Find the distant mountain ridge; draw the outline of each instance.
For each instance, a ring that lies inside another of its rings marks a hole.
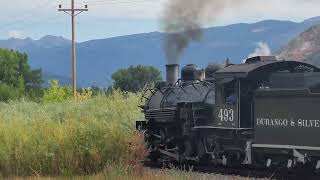
[[[306,61],[319,66],[320,64],[320,25],[315,25],[302,33],[297,37],[290,41],[287,47],[281,49],[279,53],[279,57],[285,59],[287,59],[299,61]]]
[[[23,49],[29,46],[33,47],[46,48],[63,47],[67,46],[71,44],[71,41],[62,37],[59,37],[50,35],[46,35],[38,40],[34,40],[30,38],[21,39],[17,38],[11,38],[7,40],[0,40],[0,46],[3,47],[13,49]]]
[[[258,42],[263,42],[269,45],[273,53],[278,52],[280,48],[286,47],[287,44],[298,35],[307,29],[317,24],[320,24],[320,17],[314,17],[299,23],[288,21],[268,20],[250,24],[246,23],[242,23],[204,29],[204,34],[201,42],[191,44],[182,56],[180,61],[182,65],[192,63],[197,64],[201,67],[205,67],[208,63],[223,62],[226,58],[230,58],[234,63],[239,63],[255,50]],[[163,71],[166,63],[162,41],[165,34],[158,32],[147,33],[124,36],[104,39],[100,39],[77,43],[78,84],[85,87],[93,85],[100,86],[106,86],[112,84],[111,74],[120,68],[125,68],[131,65],[143,64],[155,66]],[[71,73],[71,52],[70,41],[62,37],[46,36],[38,40],[26,39],[16,39],[0,40],[0,47],[13,49],[25,52],[29,55],[29,60],[33,68],[42,68],[44,72],[48,72],[63,77],[70,77]]]

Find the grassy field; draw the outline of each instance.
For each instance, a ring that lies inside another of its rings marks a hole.
[[[134,151],[140,151],[134,146],[139,141],[139,137],[134,133],[134,121],[142,117],[142,115],[138,106],[140,96],[133,94],[123,94],[118,92],[108,96],[101,96],[93,98],[84,102],[68,101],[60,103],[38,103],[22,101],[18,102],[0,103],[0,162],[1,176],[59,176],[90,175],[101,172],[110,166],[121,164],[134,164],[137,158]]]

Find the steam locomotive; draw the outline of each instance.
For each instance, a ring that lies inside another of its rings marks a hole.
[[[287,168],[291,169],[308,166],[315,170],[320,169],[320,113],[320,69],[310,64],[304,62],[279,60],[271,56],[260,56],[247,59],[243,64],[208,65],[204,71],[193,64],[182,67],[181,75],[179,79],[179,65],[171,64],[166,66],[166,82],[158,83],[154,89],[148,89],[145,96],[145,104],[141,107],[145,115],[145,120],[136,122],[137,129],[143,132],[150,160],[155,161],[160,160],[182,162],[208,163],[221,166],[256,166],[270,168]]]

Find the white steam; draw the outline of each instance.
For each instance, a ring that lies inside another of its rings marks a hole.
[[[264,42],[258,42],[255,51],[248,55],[248,59],[249,58],[257,56],[270,56],[272,53],[270,48],[268,44]]]

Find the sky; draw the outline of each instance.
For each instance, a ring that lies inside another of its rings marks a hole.
[[[161,31],[160,20],[165,7],[170,0],[75,0],[77,8],[83,8],[86,3],[90,11],[78,15],[76,21],[76,33],[77,41],[81,42],[93,39],[98,39],[133,34],[157,31]],[[51,35],[62,36],[67,38],[71,38],[70,16],[62,12],[57,11],[59,3],[64,8],[70,8],[70,0],[11,0],[2,5],[0,13],[0,39],[15,38],[23,38],[30,37],[34,39],[38,39],[46,35]],[[242,0],[248,2],[244,5],[237,8],[227,8],[213,22],[206,22],[202,25],[206,27],[215,26],[219,26],[237,23],[252,23],[267,19],[288,20],[298,22],[311,17],[320,16],[319,8],[320,4],[320,0]],[[187,2],[197,0],[184,0]]]

